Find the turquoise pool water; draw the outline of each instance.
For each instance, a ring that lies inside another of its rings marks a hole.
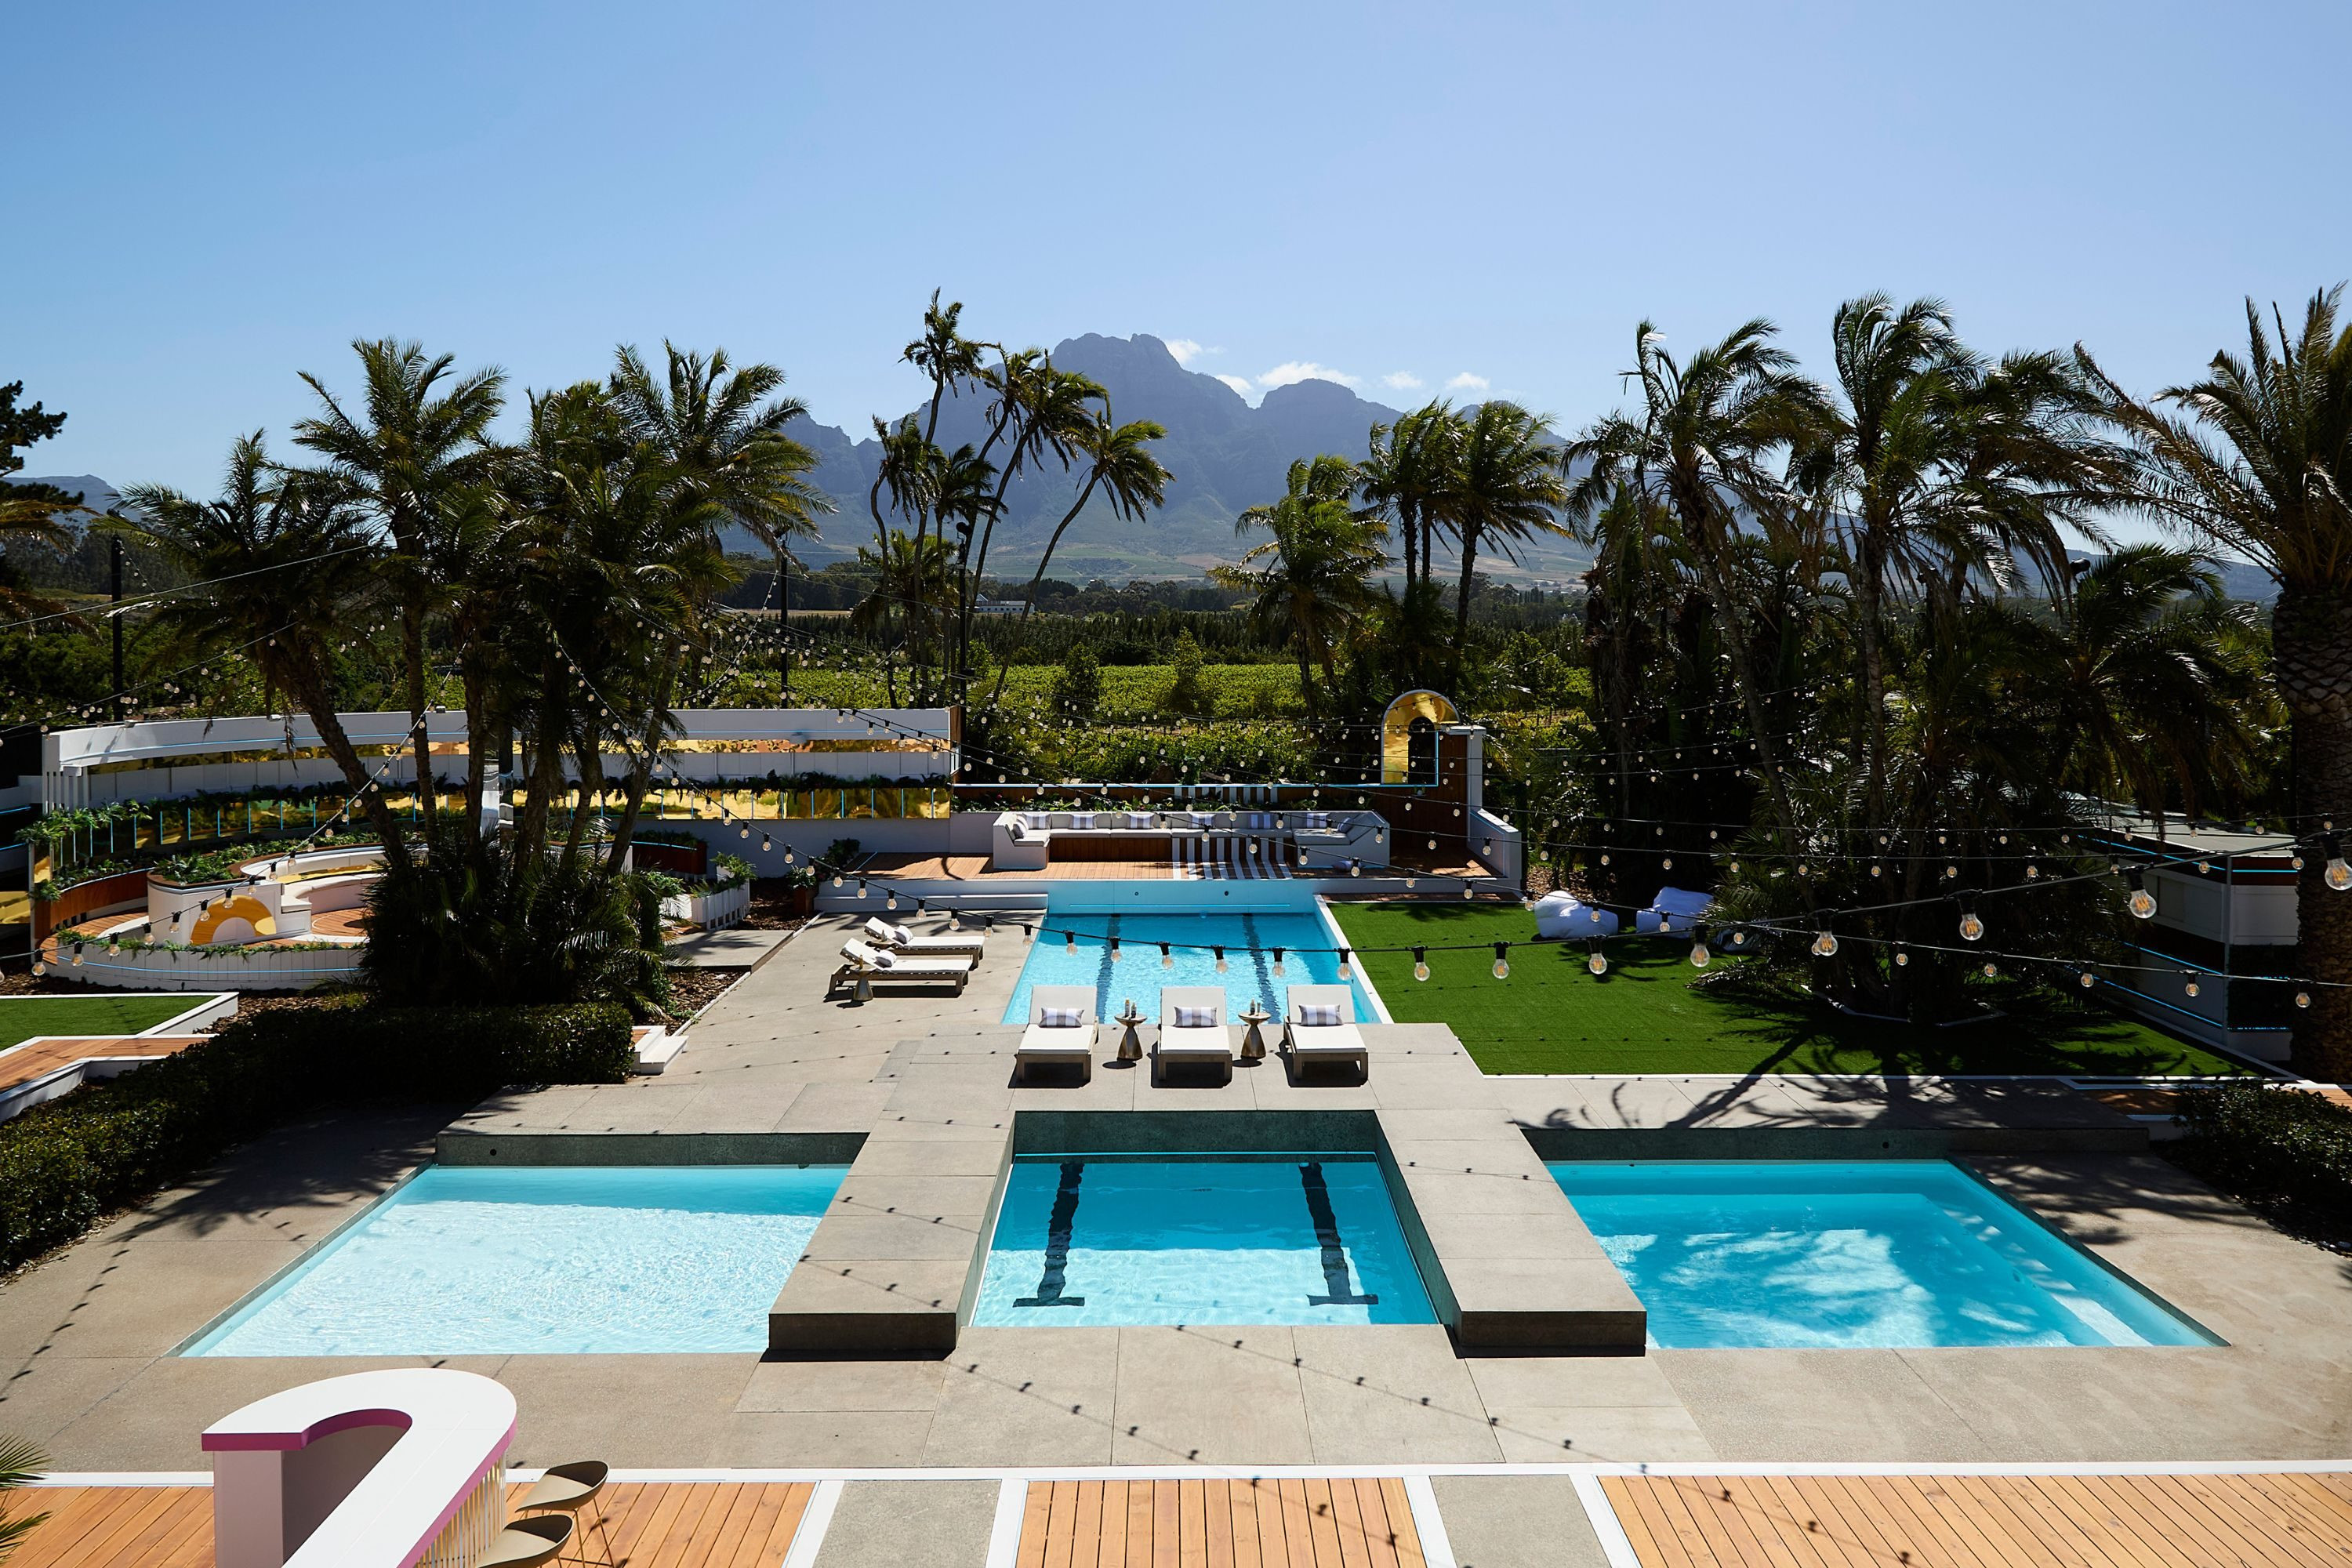
[[[846,1166],[481,1167],[427,1167],[183,1353],[202,1356],[265,1356],[744,1352],[766,1349],[768,1310],[845,1174]]]
[[[2215,1340],[1948,1162],[1555,1163],[1549,1170],[1647,1310],[1651,1342],[1660,1347],[1884,1347],[2214,1344]]]
[[[1095,913],[1050,911],[1040,928],[1002,1021],[1026,1023],[1032,988],[1037,984],[1089,985],[1095,989],[1097,1018],[1114,1017],[1132,998],[1149,1021],[1158,1022],[1160,987],[1223,985],[1228,998],[1227,1019],[1232,1022],[1255,999],[1276,1018],[1283,1016],[1290,984],[1339,984],[1337,941],[1317,913],[1305,912],[1213,913]],[[1359,1022],[1378,1022],[1360,984],[1350,979]],[[1226,949],[1226,972],[1216,973],[1214,946]],[[1276,947],[1284,949],[1282,977],[1273,974]],[[1163,966],[1158,942],[1171,944],[1169,966]],[[1065,940],[1064,931],[1076,934],[1074,952]],[[1119,957],[1110,957],[1113,937],[1119,942]]]
[[[1435,1320],[1379,1166],[1370,1155],[1315,1154],[1138,1160],[1086,1155],[1021,1157],[1012,1167],[971,1321],[984,1326],[1427,1323]]]

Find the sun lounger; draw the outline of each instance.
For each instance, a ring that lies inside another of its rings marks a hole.
[[[1616,935],[1620,928],[1620,917],[1613,912],[1587,904],[1570,893],[1564,891],[1549,894],[1529,907],[1537,921],[1537,933],[1538,940],[1575,940]]]
[[[1163,987],[1160,994],[1160,1028],[1154,1054],[1154,1082],[1163,1082],[1170,1067],[1213,1066],[1219,1068],[1223,1081],[1231,1082],[1234,1058],[1230,1037],[1224,1021],[1226,995],[1222,986]]]
[[[1024,1080],[1032,1068],[1053,1066],[1076,1067],[1082,1081],[1090,1080],[1098,1033],[1094,1015],[1094,987],[1081,985],[1039,985],[1033,988],[1028,1021],[1016,1053],[1016,1070]]]
[[[934,935],[918,935],[908,925],[888,923],[877,917],[868,917],[862,927],[876,946],[902,955],[928,957],[963,955],[976,963],[985,953],[985,933],[977,931],[948,931]]]
[[[844,943],[840,951],[845,962],[831,977],[827,994],[846,983],[856,983],[862,994],[874,984],[931,985],[951,984],[960,994],[971,973],[971,961],[967,958],[916,958],[882,952],[854,939]]]
[[[1285,1033],[1295,1077],[1303,1077],[1309,1068],[1321,1063],[1351,1063],[1364,1079],[1369,1079],[1369,1057],[1366,1043],[1353,1018],[1353,997],[1351,986],[1295,984],[1289,987]],[[1308,1022],[1308,1018],[1332,1020]]]

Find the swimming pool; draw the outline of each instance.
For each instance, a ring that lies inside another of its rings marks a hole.
[[[1947,1161],[1552,1163],[1549,1170],[1647,1310],[1651,1343],[1662,1347],[1843,1347],[2203,1345],[2218,1342]]]
[[[244,1356],[760,1352],[768,1344],[768,1311],[845,1174],[846,1166],[436,1167],[427,1167],[181,1352],[192,1356]]]
[[[1404,1237],[1382,1172],[1373,1156],[1325,1153],[1140,1159],[1085,1155],[1022,1156],[1012,1166],[971,1321],[982,1326],[1427,1323],[1436,1320]]]
[[[1114,1017],[1131,997],[1149,1021],[1158,1022],[1160,987],[1222,985],[1228,998],[1227,1021],[1234,1021],[1254,999],[1276,1018],[1284,1016],[1290,984],[1339,984],[1338,940],[1311,903],[1297,910],[1198,913],[1049,911],[1037,934],[1002,1021],[1025,1025],[1035,984],[1092,985],[1097,1019]],[[1350,980],[1358,1022],[1380,1021],[1358,975]],[[1215,947],[1225,949],[1225,972],[1218,973]],[[1159,947],[1162,942],[1171,944],[1165,964]],[[1284,973],[1274,973],[1278,947]]]

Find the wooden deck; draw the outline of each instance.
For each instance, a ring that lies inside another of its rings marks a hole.
[[[2352,1475],[1838,1476],[1837,1475],[1606,1477],[1601,1487],[1643,1568],[2341,1568],[2352,1560]]]
[[[207,1037],[193,1035],[160,1037],[43,1037],[0,1052],[0,1091],[43,1078],[78,1061],[94,1058],[158,1058],[172,1055]]]
[[[1337,1479],[1210,1479],[1038,1482],[1029,1484],[1015,1568],[1423,1568],[1424,1559],[1401,1479],[1366,1477]]]
[[[808,1483],[619,1483],[605,1492],[614,1560],[619,1568],[775,1568],[782,1563],[814,1487]],[[18,1493],[20,1513],[46,1510],[52,1516],[31,1533],[7,1568],[213,1568],[212,1496],[208,1486],[114,1488],[40,1488]],[[593,1526],[590,1526],[589,1556],[596,1556]],[[517,1485],[509,1494],[519,1498],[527,1488]]]

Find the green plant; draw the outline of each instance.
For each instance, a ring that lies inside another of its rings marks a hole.
[[[753,878],[754,868],[748,860],[727,852],[719,852],[713,857],[717,869],[708,889],[713,891],[727,890],[748,884]]]
[[[2352,1215],[2352,1113],[2311,1093],[2249,1085],[2225,1087],[2188,1096],[2183,1117],[2188,1135],[2171,1150],[2179,1163],[2235,1194],[2259,1200],[2281,1201],[2316,1211]]]
[[[51,1516],[46,1511],[19,1518],[14,1516],[8,1495],[36,1481],[47,1464],[47,1455],[27,1440],[0,1437],[0,1563],[5,1563],[33,1530]]]
[[[1172,654],[1173,678],[1170,690],[1168,706],[1177,715],[1191,715],[1202,711],[1207,702],[1201,682],[1205,661],[1198,642],[1187,629],[1179,633]]]
[[[296,1116],[327,1106],[379,1102],[466,1102],[515,1083],[620,1082],[633,1057],[629,1016],[614,1005],[404,1009],[334,1005],[273,1011],[234,1020],[210,1038],[132,1073],[77,1091],[0,1124],[0,1268],[69,1239],[102,1215],[170,1183],[233,1145]]]
[[[860,841],[852,837],[834,839],[828,846],[823,858],[823,865],[837,869],[853,865],[860,857],[861,849]]]
[[[1100,661],[1090,645],[1081,642],[1074,645],[1065,657],[1061,674],[1055,686],[1055,700],[1063,714],[1081,721],[1097,716],[1104,698]]]

